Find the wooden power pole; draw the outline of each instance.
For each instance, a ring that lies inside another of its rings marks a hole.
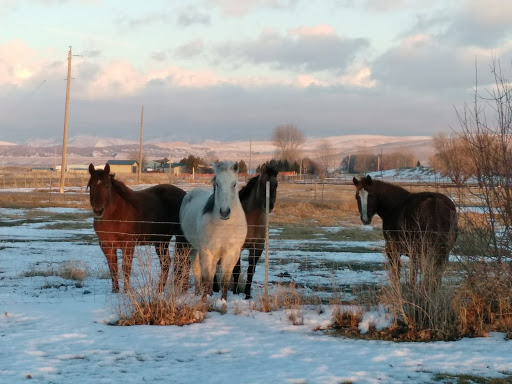
[[[142,106],[141,116],[140,131],[140,138],[139,155],[138,174],[138,179],[139,183],[141,183],[142,177],[141,178],[142,168],[142,157],[143,137],[144,115],[144,106]]]
[[[61,172],[60,181],[60,193],[64,193],[65,174],[66,168],[66,160],[67,144],[68,126],[69,104],[70,93],[71,73],[72,48],[71,46],[69,47],[68,62],[67,84],[66,93],[65,109],[64,126],[63,142],[62,151]]]

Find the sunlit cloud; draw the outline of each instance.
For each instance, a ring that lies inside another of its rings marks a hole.
[[[220,8],[225,15],[233,17],[245,15],[254,9],[259,8],[285,9],[291,9],[297,5],[298,0],[226,0],[210,0],[210,2]]]
[[[40,70],[42,63],[37,57],[36,53],[20,40],[14,40],[0,46],[0,85],[10,85],[21,86],[37,72]]]
[[[291,30],[287,33],[291,36],[332,36],[336,35],[335,29],[331,26],[327,24],[320,25],[311,27],[306,27],[304,26]]]

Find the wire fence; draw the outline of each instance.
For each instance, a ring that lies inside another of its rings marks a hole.
[[[388,281],[388,261],[384,251],[385,243],[378,223],[373,227],[364,227],[360,225],[334,226],[324,226],[307,223],[276,223],[271,220],[269,227],[268,258],[265,251],[257,264],[252,286],[253,298],[265,293],[265,260],[268,260],[268,283],[271,293],[276,287],[293,284],[306,296],[315,297],[322,302],[338,298],[346,302],[357,301],[363,296],[377,292]],[[87,220],[61,217],[61,226],[55,227],[55,219],[37,220],[17,226],[15,218],[9,218],[12,224],[2,227],[0,231],[0,302],[19,301],[18,295],[9,296],[1,293],[4,288],[14,280],[28,292],[31,284],[40,292],[28,301],[58,300],[63,290],[68,290],[84,291],[100,294],[111,291],[111,284],[107,264],[92,228],[93,221],[90,216]],[[159,274],[160,266],[152,242],[168,241],[171,236],[160,233],[145,234],[154,240],[148,241],[139,241],[136,234],[114,228],[102,234],[133,237],[133,240],[125,240],[123,247],[136,247],[133,274],[147,273],[148,267],[140,264],[150,255],[154,265],[149,269]],[[242,286],[245,280],[249,261],[249,250],[244,250],[241,257],[242,269]],[[147,221],[101,220],[107,223],[121,226],[134,223],[149,223]],[[65,269],[69,269],[84,270],[83,281],[75,280],[70,272]],[[458,270],[458,247],[451,256],[451,270]],[[176,248],[175,240],[170,240],[170,254],[173,255]],[[175,222],[149,222],[166,226],[180,224]],[[408,259],[403,257],[404,273],[407,269]],[[341,212],[357,216],[357,212],[346,210]],[[123,265],[121,252],[118,252],[119,266]],[[220,236],[227,239],[231,236],[229,231]],[[471,236],[473,234],[459,233],[459,237]],[[193,287],[193,280],[191,275],[189,284]],[[118,275],[122,282],[122,272]]]
[[[278,190],[278,203],[274,214],[270,216],[268,251],[263,253],[257,265],[252,288],[254,297],[265,291],[265,273],[264,260],[268,260],[268,282],[271,290],[277,286],[294,284],[305,294],[327,300],[338,297],[346,301],[357,300],[361,295],[376,291],[387,282],[388,261],[384,252],[384,240],[379,218],[375,218],[372,227],[361,226],[354,196],[354,188],[339,184],[327,184],[288,183],[285,187],[281,184]],[[78,299],[85,292],[103,294],[110,291],[111,284],[106,262],[93,229],[93,220],[90,211],[81,211],[79,219],[74,210],[42,215],[40,210],[29,207],[21,211],[2,209],[0,231],[0,302],[59,300],[64,290],[72,290]],[[481,242],[482,232],[460,230],[458,245],[453,251],[448,270],[457,273],[461,255],[486,256],[488,243]],[[36,193],[23,193],[17,198],[48,201],[48,206],[57,205],[89,209],[88,193],[84,191],[76,194]],[[142,273],[139,264],[142,255],[152,255],[153,271],[159,271],[159,261],[152,246],[134,239],[132,245],[136,246],[133,274]],[[245,249],[242,253],[242,282],[245,278],[249,259],[249,251]],[[87,276],[80,280],[74,280],[66,269],[84,270]],[[462,213],[475,211],[474,203],[469,201],[469,205],[459,207]],[[124,230],[114,229],[106,232],[118,235],[132,234]],[[102,220],[114,224],[134,223],[118,220]],[[175,225],[180,223],[157,222],[158,226]],[[174,253],[175,241],[171,240],[170,254]],[[428,188],[443,190],[441,185],[432,185]],[[408,258],[403,258],[404,272],[407,268]],[[180,184],[187,190],[196,186]],[[31,296],[20,295],[19,292],[31,292]],[[507,234],[503,233],[505,250]],[[162,236],[160,232],[146,235]],[[89,181],[84,174],[84,185]],[[315,212],[317,205],[324,208]],[[119,264],[123,257],[118,253]],[[230,237],[230,231],[222,236]]]

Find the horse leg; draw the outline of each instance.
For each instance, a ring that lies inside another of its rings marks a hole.
[[[233,269],[232,275],[233,277],[233,287],[232,292],[235,294],[239,294],[239,281],[241,270],[241,255],[240,255]]]
[[[177,236],[175,241],[174,264],[174,286],[181,289],[184,294],[188,288],[188,280],[190,268],[190,261],[191,245],[181,236]]]
[[[212,290],[213,276],[214,275],[218,258],[214,260],[213,254],[208,250],[201,250],[198,255],[199,259],[200,268],[201,274],[201,285],[204,297],[212,294]]]
[[[245,292],[246,296],[245,299],[251,299],[252,297],[251,292],[252,282],[255,271],[256,265],[263,251],[263,249],[257,248],[251,248],[249,258],[249,264],[247,272],[247,278],[245,288]]]
[[[164,241],[165,242],[159,242],[155,243],[155,249],[159,258],[160,263],[161,271],[158,287],[158,292],[161,293],[163,292],[168,278],[171,261],[169,250],[169,243]]]
[[[135,246],[126,242],[123,248],[123,256],[122,267],[124,283],[123,291],[128,292],[130,285],[130,276],[132,267],[132,263],[134,254]]]
[[[191,252],[192,265],[194,278],[195,286],[195,294],[198,295],[201,293],[201,269],[199,257],[199,253],[196,249]]]
[[[391,282],[394,284],[400,285],[400,255],[397,251],[396,246],[390,242],[386,242],[385,249],[390,264],[390,268]]]
[[[412,255],[409,255],[409,284],[414,287],[417,283],[417,279],[418,265],[417,257]],[[421,276],[422,282],[423,280],[423,273]]]
[[[213,290],[214,292],[218,292],[220,291],[220,287],[217,279],[217,275],[218,274],[214,273],[213,278]]]
[[[225,254],[221,261],[222,276],[221,281],[222,295],[222,299],[227,300],[227,294],[233,271],[241,252],[241,249],[237,252],[230,252]]]
[[[106,258],[110,273],[112,282],[112,292],[115,293],[119,292],[118,270],[117,259],[117,249],[113,246],[108,246],[101,244],[101,248]]]

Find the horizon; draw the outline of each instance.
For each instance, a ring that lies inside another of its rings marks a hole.
[[[68,147],[106,147],[120,145],[140,145],[140,139],[126,139],[107,136],[93,136],[80,134],[80,135],[69,135],[67,142]],[[434,136],[420,135],[409,135],[357,134],[348,134],[344,135],[320,136],[313,137],[306,135],[305,147],[307,143],[320,141],[330,139],[338,139],[345,141],[359,139],[363,141],[368,140],[375,141],[373,140],[382,139],[391,142],[398,141],[403,138],[406,141],[425,140],[432,139]],[[274,146],[271,138],[259,140],[245,139],[221,140],[208,138],[202,141],[184,140],[169,140],[151,139],[148,141],[143,138],[143,145],[166,145],[174,143],[178,144],[183,143],[193,146],[202,145],[210,143],[228,143],[232,144],[241,143],[266,144]],[[12,145],[34,147],[62,147],[62,138],[58,139],[33,138],[26,142],[11,142],[0,140],[0,146],[8,146]],[[80,140],[85,141],[81,145],[76,144]]]
[[[479,89],[492,89],[493,79],[489,66],[502,61],[504,74],[509,74],[512,55],[512,30],[508,27],[512,11],[512,3],[498,0],[460,0],[455,2],[402,0],[328,0],[320,4],[297,0],[187,0],[180,2],[155,1],[143,3],[80,1],[0,1],[0,19],[4,31],[0,41],[0,141],[23,143],[40,138],[60,141],[63,133],[68,51],[72,46],[72,63],[69,120],[69,135],[104,136],[138,140],[142,105],[144,109],[144,140],[200,142],[207,141],[268,140],[277,125],[292,123],[308,137],[323,137],[357,134],[396,136],[430,136],[456,129],[459,123],[455,111],[473,98],[476,74]]]

